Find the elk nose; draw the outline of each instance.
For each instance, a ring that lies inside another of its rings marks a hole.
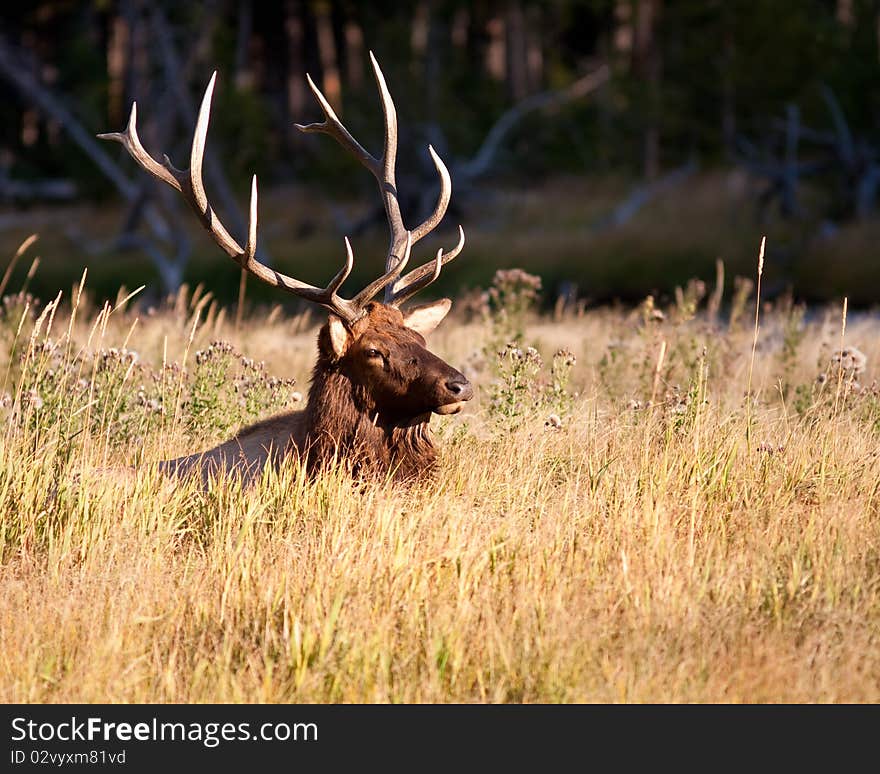
[[[470,400],[473,396],[473,390],[469,381],[463,375],[459,374],[454,377],[446,381],[445,386],[449,392],[461,401]]]

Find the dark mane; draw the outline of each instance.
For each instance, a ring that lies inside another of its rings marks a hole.
[[[319,346],[319,358],[314,366],[305,415],[305,435],[303,446],[309,470],[313,472],[335,460],[345,460],[355,475],[392,473],[396,478],[409,479],[422,474],[435,465],[436,454],[429,425],[430,414],[424,414],[401,426],[383,418],[372,403],[365,388],[354,383],[333,364]]]

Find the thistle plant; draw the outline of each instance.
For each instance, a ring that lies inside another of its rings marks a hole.
[[[486,307],[490,325],[490,340],[486,348],[488,352],[495,352],[506,342],[517,344],[523,341],[526,317],[539,303],[541,292],[541,278],[519,269],[496,270],[491,284],[486,294]]]
[[[782,390],[784,397],[789,392],[793,374],[798,362],[800,346],[803,342],[806,330],[803,323],[806,308],[802,305],[792,305],[785,316],[783,323],[783,341],[780,357]]]
[[[187,429],[194,435],[223,435],[238,426],[254,421],[267,413],[283,409],[301,400],[301,395],[294,391],[295,379],[283,379],[269,374],[265,362],[252,359],[235,350],[228,342],[214,341],[206,349],[195,352],[195,367],[187,386],[188,394],[183,404]]]
[[[555,353],[550,364],[549,374],[544,374],[545,362],[535,347],[520,348],[512,341],[505,348],[497,353],[496,367],[498,376],[488,387],[489,397],[489,411],[498,426],[506,430],[516,429],[533,417],[548,417],[545,425],[553,429],[561,428],[565,417],[571,412],[575,396],[569,389],[571,372],[577,360],[571,351],[562,349]]]

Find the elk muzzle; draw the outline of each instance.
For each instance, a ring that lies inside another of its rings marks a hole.
[[[443,385],[450,402],[442,404],[433,409],[434,413],[442,415],[449,415],[458,413],[464,408],[464,404],[473,398],[473,389],[471,384],[461,373],[454,371],[453,375],[446,379]]]

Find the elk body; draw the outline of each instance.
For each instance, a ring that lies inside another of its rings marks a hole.
[[[438,277],[442,266],[460,254],[465,239],[460,226],[458,245],[404,275],[412,246],[434,229],[444,217],[451,195],[451,181],[445,165],[429,145],[429,152],[440,176],[440,194],[433,214],[411,231],[403,225],[394,177],[397,148],[397,113],[379,66],[371,52],[370,56],[383,107],[385,123],[383,155],[376,159],[351,136],[311,78],[307,80],[324,113],[324,122],[297,126],[301,131],[327,133],[372,173],[378,184],[391,231],[384,273],[349,300],[337,293],[353,267],[353,251],[346,237],[346,262],[325,288],[318,288],[269,268],[257,258],[257,183],[252,179],[248,235],[244,248],[229,234],[209,204],[200,175],[216,72],[203,97],[193,141],[189,171],[177,170],[166,156],[160,164],[141,146],[136,127],[137,107],[134,103],[126,131],[98,136],[120,142],[143,169],[182,193],[217,244],[244,269],[264,282],[324,307],[330,313],[318,336],[318,353],[305,410],[274,416],[240,431],[234,438],[210,450],[159,463],[168,474],[209,476],[226,471],[253,480],[267,463],[277,465],[289,455],[298,455],[312,472],[332,461],[342,461],[355,473],[371,472],[414,478],[432,467],[436,456],[428,425],[431,414],[456,414],[474,394],[466,377],[427,349],[424,337],[440,323],[452,306],[448,298],[403,311],[402,304]],[[373,299],[383,291],[382,303]]]

